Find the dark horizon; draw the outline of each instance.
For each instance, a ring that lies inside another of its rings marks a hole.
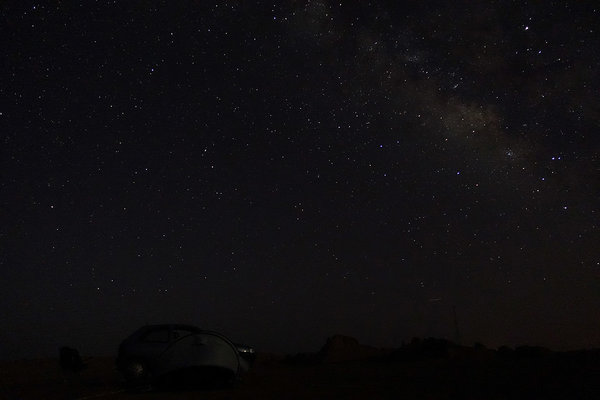
[[[85,354],[115,350],[120,340],[144,323],[183,322],[214,330],[267,351],[292,353],[317,350],[331,334],[346,334],[373,346],[394,347],[415,336],[455,339],[454,306],[462,344],[480,342],[489,346],[531,344],[558,350],[600,347],[599,179],[600,115],[598,108],[600,41],[596,25],[600,7],[582,2],[486,2],[337,2],[319,0],[308,2],[145,3],[43,4],[28,1],[4,2],[0,7],[2,56],[0,120],[0,233],[1,307],[0,358],[56,352],[60,345],[73,345]]]
[[[15,347],[9,348],[3,347],[0,360],[10,360],[48,358],[57,358],[59,348],[63,346],[73,346],[84,356],[116,357],[117,348],[121,341],[138,328],[142,326],[168,323],[194,325],[209,330],[215,330],[223,333],[235,342],[246,343],[255,347],[257,352],[262,353],[286,354],[290,355],[302,353],[317,353],[322,347],[328,338],[338,335],[354,337],[360,344],[385,349],[398,349],[416,339],[423,340],[429,338],[446,340],[452,344],[469,347],[480,345],[492,350],[502,347],[516,348],[522,346],[542,347],[556,352],[586,350],[599,350],[598,346],[579,346],[571,344],[566,346],[550,342],[535,342],[515,339],[511,341],[486,343],[469,336],[465,340],[461,333],[458,337],[450,335],[433,336],[425,333],[385,339],[374,342],[367,339],[369,335],[353,335],[346,332],[334,332],[318,337],[313,337],[285,345],[269,343],[259,337],[255,337],[231,331],[230,327],[223,326],[215,327],[206,327],[200,326],[190,321],[166,321],[147,322],[137,325],[132,325],[131,329],[127,330],[116,327],[93,329],[68,325],[52,331],[54,334],[61,332],[58,336],[50,337],[44,342],[40,338],[41,334],[29,335],[22,338],[11,338]],[[105,339],[99,341],[100,336]],[[250,339],[244,342],[243,338]]]

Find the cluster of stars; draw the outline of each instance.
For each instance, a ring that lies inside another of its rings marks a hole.
[[[167,5],[137,10],[117,2],[97,2],[94,6],[26,4],[1,11],[13,28],[5,37],[7,67],[0,93],[8,101],[2,106],[4,171],[0,188],[13,215],[0,233],[12,241],[7,263],[17,263],[27,251],[29,264],[55,273],[51,286],[100,301],[147,301],[147,307],[197,295],[216,307],[207,320],[227,309],[246,318],[295,302],[311,304],[331,290],[348,304],[363,300],[375,310],[404,298],[436,305],[469,304],[468,292],[497,293],[511,285],[504,302],[516,302],[518,290],[539,283],[559,285],[557,277],[572,267],[589,277],[583,266],[599,266],[593,245],[598,226],[596,182],[598,140],[589,133],[597,128],[595,67],[599,45],[583,9],[594,17],[598,11],[579,5],[525,7],[490,5],[461,11],[449,6],[344,3],[325,1],[254,5],[236,2],[199,4],[184,14]],[[15,269],[9,277],[30,282],[32,277]],[[223,293],[240,293],[230,304],[221,299]],[[58,294],[54,309],[71,300]],[[404,303],[404,314],[414,309]]]

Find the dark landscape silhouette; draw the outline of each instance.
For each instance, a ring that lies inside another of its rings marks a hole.
[[[245,377],[234,385],[217,385],[200,370],[187,370],[154,387],[133,389],[127,386],[115,368],[113,357],[91,357],[82,359],[77,349],[62,346],[56,359],[5,361],[2,366],[1,399],[85,399],[89,398],[120,399],[165,398],[251,399],[288,398],[292,399],[321,398],[360,399],[364,398],[493,399],[563,399],[591,399],[600,397],[600,349],[559,352],[539,346],[525,345],[510,347],[489,348],[479,342],[471,346],[459,345],[443,338],[415,338],[397,348],[379,348],[359,343],[355,338],[343,335],[333,335],[315,352],[291,354],[258,353],[255,363]]]

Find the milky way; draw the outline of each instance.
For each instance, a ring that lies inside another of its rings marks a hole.
[[[416,335],[455,338],[453,310],[458,312],[462,342],[494,345],[531,343],[563,349],[599,345],[600,258],[598,251],[598,158],[599,140],[597,7],[584,3],[428,2],[336,2],[322,1],[276,3],[226,2],[188,4],[101,2],[90,5],[23,2],[1,5],[3,61],[0,90],[1,164],[2,325],[15,327],[1,334],[3,357],[53,354],[60,344],[74,344],[84,352],[111,354],[123,335],[145,323],[186,322],[222,332],[266,351],[306,351],[316,349],[329,334],[344,333],[374,345],[393,346]]]

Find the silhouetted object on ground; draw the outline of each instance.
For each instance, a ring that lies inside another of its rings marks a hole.
[[[132,334],[121,343],[118,350],[117,367],[129,385],[135,388],[189,386],[210,388],[227,386],[239,379],[249,368],[254,356],[254,348],[247,346],[233,343],[223,335],[215,332],[203,330],[193,326],[179,324],[146,325]]]
[[[66,372],[73,372],[77,373],[86,368],[86,365],[81,358],[79,353],[76,349],[64,346],[59,349],[59,359],[60,365],[62,370]]]
[[[318,354],[320,361],[326,363],[331,363],[356,360],[363,360],[375,358],[381,355],[381,350],[374,347],[360,344],[357,339],[348,336],[340,335],[335,335],[328,338],[325,344],[321,349]]]
[[[479,351],[486,350],[487,348],[485,345],[479,342],[475,342],[473,346],[474,349]]]
[[[505,358],[510,358],[514,356],[514,351],[512,348],[505,345],[503,345],[498,348],[496,353],[498,357]]]
[[[356,338],[343,335],[335,335],[328,338],[322,348],[316,353],[300,353],[293,355],[287,355],[283,360],[285,363],[299,365],[311,365],[323,363],[334,363],[350,361],[367,360],[373,360],[382,358],[390,354],[390,350],[381,349],[374,347],[360,344]]]

